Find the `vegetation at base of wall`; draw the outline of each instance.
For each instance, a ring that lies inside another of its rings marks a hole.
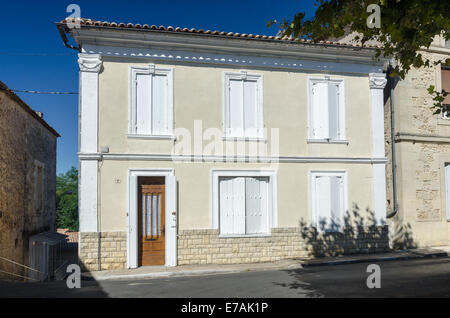
[[[73,167],[65,173],[59,174],[56,178],[56,200],[57,204],[56,217],[57,228],[67,228],[73,231],[78,231],[79,226],[78,215],[78,170],[74,167]]]
[[[394,66],[393,70],[390,75],[394,77],[398,76],[404,79],[410,68],[431,67],[438,64],[450,66],[450,58],[436,61],[427,58],[419,51],[424,48],[429,48],[436,35],[442,35],[446,41],[450,41],[450,2],[441,0],[316,0],[317,9],[313,18],[306,18],[303,12],[297,12],[291,20],[285,20],[281,23],[272,20],[268,22],[268,26],[279,24],[281,35],[301,39],[310,39],[316,42],[341,37],[351,32],[358,34],[354,40],[362,45],[366,42],[372,40],[378,41],[382,47],[377,49],[377,56],[392,57],[398,64]],[[437,112],[446,111],[445,106],[442,102],[442,95],[447,95],[446,91],[436,92],[431,85],[428,90],[434,101],[433,109]],[[373,23],[373,5],[368,10],[368,6],[376,4],[380,8],[379,25],[368,24],[368,17]]]

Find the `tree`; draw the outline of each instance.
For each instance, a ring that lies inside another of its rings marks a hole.
[[[403,80],[411,67],[427,67],[441,63],[450,66],[450,58],[439,61],[432,61],[424,57],[420,50],[429,47],[436,35],[443,35],[445,39],[450,41],[450,32],[444,32],[450,30],[450,1],[440,0],[316,0],[317,9],[313,18],[305,20],[305,12],[296,13],[291,21],[285,20],[281,23],[274,21],[269,21],[268,25],[279,24],[283,36],[290,36],[294,38],[307,38],[314,41],[318,41],[341,37],[349,31],[354,31],[357,35],[354,40],[362,45],[369,40],[375,40],[381,43],[382,48],[377,49],[376,57],[382,56],[394,58],[398,63],[393,69],[389,76],[400,76]],[[434,86],[430,86],[428,90],[435,102],[434,107],[438,109],[434,113],[440,113],[445,107],[442,103],[448,92],[436,92]],[[378,5],[380,9],[380,24],[375,26],[369,22],[373,22],[374,6],[368,7],[374,4]]]
[[[78,173],[77,168],[73,167],[65,173],[59,174],[56,178],[56,195],[57,205],[56,216],[57,228],[67,228],[74,231],[78,231],[79,222],[78,221]]]

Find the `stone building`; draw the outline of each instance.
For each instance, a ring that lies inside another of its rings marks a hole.
[[[24,265],[29,264],[28,249],[28,238],[36,233],[55,230],[56,194],[56,148],[58,133],[44,121],[42,113],[33,110],[1,81],[0,84],[0,256]],[[11,273],[11,264],[0,259],[0,269]],[[15,273],[19,273],[17,265]],[[7,279],[12,277],[4,274]]]
[[[411,68],[404,80],[391,80],[387,88],[388,94],[393,87],[394,126],[397,204],[397,210],[395,210],[392,183],[392,171],[389,166],[387,170],[387,177],[389,206],[387,211],[392,211],[394,216],[390,217],[393,246],[429,246],[450,245],[450,116],[446,114],[434,114],[432,96],[426,91],[430,85],[434,85],[437,91],[445,90],[450,93],[450,69],[440,64],[424,68]],[[443,37],[437,36],[429,48],[422,51],[423,57],[430,59],[434,62],[442,61],[450,57],[450,46]],[[385,104],[386,126],[386,149],[389,162],[392,162],[391,121],[391,101],[389,97]],[[450,94],[443,103],[450,104]]]
[[[146,265],[220,264],[274,261],[287,258],[347,253],[380,252],[388,249],[386,218],[386,188],[384,138],[384,108],[383,91],[386,81],[382,60],[374,60],[375,47],[358,48],[333,42],[314,43],[294,41],[280,37],[96,21],[79,18],[79,27],[73,28],[66,21],[56,24],[67,47],[70,35],[79,49],[80,89],[80,143],[79,156],[80,166],[79,203],[80,226],[79,256],[86,270],[130,268]]]

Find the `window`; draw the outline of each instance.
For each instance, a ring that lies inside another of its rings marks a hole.
[[[445,106],[445,110],[441,112],[443,118],[448,119],[450,119],[450,69],[448,68],[443,68],[445,67],[441,68],[441,80],[442,90],[446,91],[449,94],[444,98],[443,105]]]
[[[446,208],[447,220],[449,220],[450,222],[450,163],[447,163],[445,166],[445,178],[446,196]]]
[[[239,234],[237,235],[254,234],[263,234],[268,232],[268,185],[269,181],[267,177],[220,177],[219,182],[220,234],[228,235]]]
[[[240,73],[225,73],[225,137],[242,138],[250,138],[260,139],[264,138],[263,129],[263,81],[261,75],[248,74],[244,71]]]
[[[311,223],[319,232],[331,232],[342,231],[344,215],[347,208],[346,205],[346,176],[345,172],[315,172],[311,174],[311,192],[312,196],[311,201],[312,214],[311,219]]]
[[[344,89],[343,80],[332,80],[328,78],[323,79],[310,79],[309,84],[309,138],[317,140],[345,140],[345,122]]]
[[[277,174],[276,170],[229,170],[213,169],[211,173],[212,179],[212,215],[211,220],[213,229],[218,229],[221,237],[240,236],[253,236],[270,235],[270,229],[278,227],[277,220]]]
[[[145,68],[131,67],[131,102],[129,134],[145,136],[171,136],[173,133],[173,94],[172,87],[173,80],[172,73],[172,69],[157,68],[152,64]]]
[[[35,178],[35,199],[34,197],[36,211],[40,212],[44,210],[44,164],[38,161],[35,161],[35,169],[34,174]]]

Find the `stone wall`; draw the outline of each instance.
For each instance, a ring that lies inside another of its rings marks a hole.
[[[49,130],[27,105],[12,93],[6,90],[4,84],[0,83],[0,232],[0,256],[7,258],[22,264],[28,265],[28,238],[34,234],[44,231],[55,231],[56,195],[56,135]],[[35,204],[35,159],[44,164],[44,206],[42,210],[37,210]],[[0,270],[11,272],[11,265],[0,260]],[[9,275],[0,274],[0,278],[13,278]],[[17,274],[22,274],[15,268]]]
[[[82,270],[87,271],[122,269],[126,268],[126,249],[127,237],[126,232],[80,232],[79,243],[79,259]],[[99,251],[99,244],[100,243],[101,248]]]
[[[251,237],[231,237],[227,238],[219,237],[219,231],[208,229],[202,230],[180,230],[178,237],[178,265],[209,264],[228,264],[270,262],[286,259],[307,258],[334,255],[385,252],[389,250],[388,231],[387,226],[357,228],[355,229],[348,229],[341,233],[318,233],[311,229],[295,227],[291,228],[273,228],[271,236]],[[80,263],[84,271],[90,271],[120,269],[126,268],[126,232],[104,232],[100,233],[92,232],[86,233],[80,233],[79,248]],[[101,248],[99,252],[99,241]],[[100,255],[100,266],[98,261]]]
[[[389,250],[388,230],[386,226],[348,230],[341,233],[318,233],[308,228],[278,228],[272,229],[272,236],[254,237],[220,238],[217,230],[181,230],[178,237],[178,265],[197,264],[224,264],[270,262],[284,259],[307,258],[332,255],[385,252]]]

